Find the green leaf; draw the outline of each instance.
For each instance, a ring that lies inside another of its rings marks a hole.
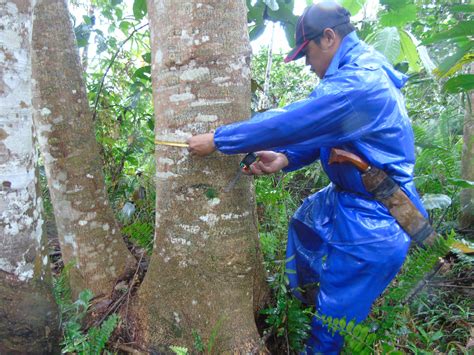
[[[85,24],[90,25],[92,25],[92,21],[91,17],[87,16],[88,15],[83,15],[83,19]]]
[[[443,89],[444,90],[449,93],[455,93],[466,92],[474,89],[474,75],[472,74],[463,74],[451,78],[444,84]]]
[[[353,329],[355,325],[355,321],[353,320],[352,320],[347,324],[346,329],[346,331],[351,334]]]
[[[133,76],[134,77],[145,80],[150,80],[151,78],[151,66],[149,65],[137,69],[134,73]]]
[[[452,12],[474,12],[474,5],[465,4],[463,5],[455,5],[448,9]]]
[[[401,50],[400,41],[400,36],[396,27],[387,27],[373,34],[374,35],[367,39],[368,43],[372,45],[375,49],[384,54],[391,63],[394,63],[397,59],[399,55]]]
[[[247,10],[248,8],[247,16],[247,20],[249,23],[254,22],[259,23],[263,22],[263,15],[265,8],[265,4],[261,1],[257,1],[253,7],[251,4],[251,0],[247,0]]]
[[[299,17],[293,14],[293,9],[294,5],[293,2],[289,2],[291,3],[282,3],[278,11],[274,11],[270,10],[268,12],[268,18],[273,21],[281,22],[283,24],[292,23],[290,24],[296,25],[298,18]]]
[[[346,320],[343,318],[341,318],[339,323],[340,327],[343,331],[345,331],[346,325]]]
[[[131,23],[127,21],[122,21],[121,23],[120,21],[119,27],[122,32],[126,35],[128,35],[128,31],[131,25]]]
[[[342,0],[341,3],[342,6],[348,10],[351,14],[351,16],[355,16],[362,8],[366,2],[366,0]]]
[[[143,53],[142,57],[145,62],[149,64],[151,64],[151,52],[148,52],[144,54]]]
[[[474,181],[465,180],[456,178],[448,178],[447,181],[450,185],[457,186],[463,188],[465,188],[474,189]]]
[[[441,339],[444,335],[442,331],[440,330],[436,331],[432,336],[431,334],[431,341],[435,341]]]
[[[136,20],[141,20],[147,13],[147,9],[146,0],[134,0],[133,9],[133,13]]]
[[[177,355],[184,355],[188,354],[188,349],[184,347],[174,346],[170,346],[170,350],[171,350]]]
[[[284,26],[285,33],[288,44],[290,47],[294,47],[296,44],[295,39],[295,35],[296,27],[294,24],[290,23],[286,23]]]
[[[123,17],[123,10],[121,8],[117,7],[116,9],[115,7],[115,14],[118,20],[121,20]]]
[[[474,54],[470,53],[471,47],[465,46],[461,46],[456,49],[455,53],[449,56],[439,65],[437,69],[435,69],[435,73],[440,77],[444,77],[452,75],[456,72],[462,69],[462,65],[470,63],[474,60]]]
[[[89,25],[85,23],[81,23],[80,25],[74,28],[75,36],[76,36],[77,44],[79,48],[87,46],[89,38],[90,38],[91,30],[91,25]]]
[[[425,45],[436,43],[445,40],[452,40],[458,43],[472,42],[471,38],[474,31],[474,21],[461,21],[451,28],[445,31],[440,32],[433,35],[429,37],[422,42]]]
[[[95,41],[97,44],[97,54],[99,54],[103,52],[107,49],[107,43],[105,37],[98,33],[96,33]]]
[[[407,32],[403,30],[399,30],[401,48],[401,52],[408,62],[411,70],[418,73],[421,69],[419,62],[420,59],[415,45],[412,39]]]
[[[249,37],[250,41],[252,41],[256,39],[263,34],[263,33],[265,29],[265,25],[262,23],[257,25],[256,25],[251,29],[249,33]]]
[[[402,73],[406,74],[408,72],[409,68],[409,63],[406,61],[400,61],[402,62],[398,62],[394,67],[396,70]]]
[[[403,8],[408,5],[408,1],[406,0],[380,0],[380,4],[386,7],[387,9],[392,10],[399,10]]]
[[[424,194],[421,200],[426,210],[430,210],[437,209],[437,208],[444,209],[450,206],[452,202],[451,198],[449,196],[442,194]]]
[[[390,26],[400,27],[404,26],[407,22],[413,22],[417,17],[417,9],[416,5],[411,4],[393,11],[389,11],[381,15],[380,20],[381,24],[386,27],[392,27]]]

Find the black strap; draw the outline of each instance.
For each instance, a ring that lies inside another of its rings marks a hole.
[[[425,220],[421,228],[411,236],[412,240],[416,242],[417,244],[421,246],[423,245],[423,241],[434,232],[434,231],[431,225]]]
[[[389,176],[387,175],[381,183],[372,191],[371,192],[376,200],[381,200],[387,198],[391,196],[400,188],[398,184]]]

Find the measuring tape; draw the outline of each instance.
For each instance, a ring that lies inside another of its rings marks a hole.
[[[251,152],[246,155],[242,160],[239,165],[239,169],[236,174],[232,181],[224,188],[224,192],[230,192],[238,182],[242,174],[242,170],[250,171],[250,165],[259,160],[259,157],[255,153]],[[154,140],[155,145],[159,145],[177,147],[188,148],[189,144],[182,142],[174,142],[170,141]]]
[[[160,145],[177,147],[181,147],[186,148],[190,145],[184,142],[176,142],[168,141],[156,140],[154,141],[155,145]]]

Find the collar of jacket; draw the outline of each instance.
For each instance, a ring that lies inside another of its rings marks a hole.
[[[360,45],[360,41],[355,30],[349,34],[345,36],[341,43],[330,64],[325,74],[324,78],[334,75],[341,65],[344,64],[344,60],[349,51],[350,51],[355,47]]]

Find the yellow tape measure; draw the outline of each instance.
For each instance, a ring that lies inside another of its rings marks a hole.
[[[168,141],[156,140],[154,141],[155,145],[161,145],[177,147],[181,147],[186,148],[190,146],[187,143],[183,142],[176,142]]]

